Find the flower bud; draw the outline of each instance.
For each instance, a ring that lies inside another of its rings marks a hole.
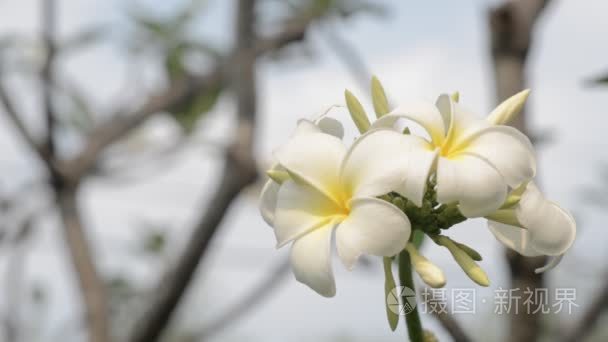
[[[404,198],[400,197],[396,197],[392,199],[392,203],[401,210],[405,210],[406,206],[406,201]]]
[[[435,242],[447,248],[450,252],[455,260],[471,280],[480,285],[485,287],[489,286],[489,280],[486,274],[480,266],[465,252],[456,245],[452,240],[447,237],[443,236],[438,236],[434,238]]]
[[[528,96],[529,96],[530,90],[526,89],[512,96],[504,101],[493,110],[491,114],[487,117],[487,121],[495,125],[501,125],[506,124],[512,121],[519,113],[523,107]]]
[[[517,218],[516,211],[512,209],[500,209],[485,217],[486,219],[502,223],[513,226],[522,227],[522,225]]]
[[[288,172],[274,169],[270,169],[266,173],[270,179],[271,179],[278,184],[282,184],[286,180],[290,179]]]
[[[528,183],[529,182],[524,182],[517,188],[511,191],[503,204],[500,209],[508,209],[513,207],[518,204],[521,199],[521,198],[527,187]]]
[[[423,342],[438,342],[439,340],[432,332],[428,330],[424,330],[423,337]]]
[[[411,243],[406,244],[406,249],[410,255],[411,262],[413,267],[416,272],[425,283],[430,286],[434,288],[439,288],[445,286],[446,282],[446,279],[444,274],[440,268],[432,263],[418,252],[417,248]]]
[[[476,261],[480,261],[482,260],[482,256],[474,249],[466,245],[452,240],[457,247],[458,247],[471,257],[472,259]]]
[[[458,103],[459,101],[460,96],[458,91],[457,91],[453,93],[452,93],[450,97],[451,97],[452,101]]]
[[[345,98],[347,106],[352,118],[360,133],[365,133],[369,129],[371,125],[366,113],[362,106],[355,96],[348,90],[345,90]]]
[[[372,99],[374,108],[377,118],[379,118],[388,113],[389,111],[388,101],[384,90],[379,80],[376,76],[372,76],[371,87]]]

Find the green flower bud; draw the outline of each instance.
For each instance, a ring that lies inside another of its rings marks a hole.
[[[460,95],[458,91],[455,92],[450,96],[453,102],[454,102],[458,103],[459,101]]]
[[[383,257],[383,264],[385,276],[385,283],[384,287],[385,291],[385,297],[383,298],[387,299],[392,290],[396,288],[396,286],[392,270],[392,259],[388,257]],[[399,317],[389,306],[388,302],[385,300],[386,310],[388,322],[391,330],[395,331],[398,325]]]
[[[377,118],[381,117],[389,112],[389,107],[387,98],[384,90],[380,82],[376,76],[372,76],[371,87],[372,99],[374,108]]]
[[[392,203],[401,210],[403,211],[405,209],[406,205],[406,200],[401,197],[395,197],[394,199],[393,197]]]
[[[508,209],[513,207],[518,204],[521,198],[521,196],[524,192],[527,186],[528,182],[525,182],[517,188],[510,192],[507,198],[503,204],[500,209]]]
[[[489,215],[485,216],[488,220],[495,221],[506,224],[514,226],[523,227],[517,218],[515,210],[511,209],[500,209]]]
[[[345,98],[347,106],[352,118],[360,133],[364,133],[369,129],[371,125],[366,113],[364,109],[360,103],[357,99],[349,90],[345,90]]]
[[[483,270],[468,254],[457,246],[452,240],[445,236],[437,236],[432,238],[436,243],[445,247],[449,250],[455,260],[471,280],[480,285],[485,287],[489,286],[490,283],[486,273]]]
[[[474,249],[462,243],[452,240],[458,247],[470,256],[473,260],[478,261],[482,261],[482,256]]]
[[[290,177],[289,172],[272,169],[266,172],[266,173],[270,179],[279,184],[281,184],[285,181],[290,179]]]

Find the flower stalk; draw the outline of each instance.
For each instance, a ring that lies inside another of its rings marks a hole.
[[[408,333],[411,342],[424,342],[424,334],[418,310],[417,305],[413,305],[413,310],[405,315],[405,320]],[[408,287],[415,293],[415,287],[412,274],[413,270],[411,264],[410,254],[404,249],[399,255],[399,278],[401,286]]]

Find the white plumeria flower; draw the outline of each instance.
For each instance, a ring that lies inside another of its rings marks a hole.
[[[378,119],[371,127],[394,127],[398,119],[408,119],[420,125],[428,132],[430,139],[424,146],[428,153],[434,153],[438,155],[436,167],[437,198],[440,203],[458,202],[461,213],[467,217],[478,217],[486,215],[501,207],[507,195],[509,187],[515,188],[535,175],[536,163],[532,146],[528,138],[515,128],[496,124],[502,123],[505,116],[502,112],[511,113],[522,106],[512,105],[516,101],[523,101],[521,96],[507,100],[502,104],[485,120],[479,119],[444,94],[439,97],[434,105],[426,102],[410,103],[399,107]]]
[[[338,105],[331,105],[325,109],[319,114],[313,116],[312,120],[300,120],[292,137],[309,132],[321,132],[330,134],[342,140],[344,133],[343,125],[337,120],[326,115],[334,108],[341,107]],[[278,191],[280,184],[269,178],[263,187],[261,192],[260,211],[263,218],[268,225],[272,226],[274,219],[274,212],[276,204]],[[269,170],[285,171],[278,163],[274,163]]]
[[[417,177],[419,173],[427,174],[432,164],[432,158],[423,163],[410,163],[408,151],[417,151],[417,139],[391,130],[381,130],[371,131],[362,136],[348,149],[338,137],[324,133],[310,121],[301,120],[296,134],[274,154],[280,168],[286,171],[291,177],[279,186],[276,195],[268,196],[269,190],[262,194],[261,209],[268,223],[272,225],[277,239],[277,249],[293,241],[290,258],[296,279],[310,287],[323,296],[332,297],[336,290],[331,264],[331,242],[334,229],[338,255],[347,268],[351,269],[360,255],[364,253],[381,256],[392,256],[402,251],[410,237],[411,229],[409,220],[403,212],[392,204],[376,197],[394,190],[409,194],[424,194],[424,181],[407,182],[408,177]]]
[[[571,247],[576,235],[576,224],[571,214],[553,202],[546,200],[534,183],[530,182],[526,186],[517,204],[510,209],[502,209],[493,214],[488,216],[488,227],[500,242],[524,256],[535,256],[546,255],[556,257],[548,266],[537,270],[537,272],[542,272],[555,266],[562,256]]]

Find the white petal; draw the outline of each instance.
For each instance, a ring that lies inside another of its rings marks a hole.
[[[519,211],[519,215],[525,216],[528,214],[532,214],[536,211],[541,209],[541,208],[545,203],[547,201],[534,182],[530,181],[525,187],[517,206]]]
[[[543,255],[544,254],[534,249],[530,241],[529,233],[526,229],[501,223],[494,221],[488,221],[488,226],[490,230],[499,241],[509,248],[512,249],[522,255],[530,257]]]
[[[536,161],[533,147],[529,139],[522,133],[513,127],[505,126],[491,126],[477,132],[466,139],[461,148],[468,153],[478,155],[489,161],[503,176],[510,187],[516,188],[523,182],[528,180],[535,176],[536,168]]]
[[[445,127],[446,125],[437,107],[431,103],[425,102],[412,102],[405,105],[398,106],[396,109],[378,119],[373,123],[371,128],[383,128],[387,127],[392,128],[399,119],[405,119],[413,121],[423,127],[429,134],[435,145],[439,146],[443,143],[446,133]]]
[[[299,119],[295,130],[292,135],[292,138],[301,134],[312,133],[320,133],[321,131],[319,127],[313,122],[309,120],[305,119]]]
[[[446,94],[441,94],[436,100],[435,104],[441,115],[443,119],[444,124],[444,128],[446,135],[450,128],[452,119],[454,106],[453,105],[452,97]]]
[[[296,135],[274,153],[275,157],[281,165],[297,178],[296,181],[301,180],[314,187],[327,196],[338,202],[337,196],[341,191],[338,181],[339,175],[340,165],[346,153],[346,149],[341,140],[331,135],[322,133],[311,132]]]
[[[304,184],[296,184],[294,181],[288,180],[281,185],[278,194],[274,220],[274,230],[277,241],[277,248],[332,220],[338,212],[338,209],[333,201],[330,200],[313,188]]]
[[[443,157],[439,157],[437,168],[437,198],[440,203],[446,203],[459,202],[459,209],[464,216],[469,217],[476,217],[488,215],[501,207],[505,200],[507,195],[507,187],[502,176],[490,165],[485,161],[474,156],[462,155],[453,160]]]
[[[543,273],[547,271],[551,270],[557,266],[561,261],[563,257],[563,254],[556,256],[550,256],[548,261],[547,264],[539,268],[535,269],[535,271],[534,271],[536,274]]]
[[[331,259],[331,241],[334,224],[329,223],[301,237],[293,243],[291,251],[290,258],[295,278],[302,283],[307,285],[324,297],[334,297],[336,290],[335,282],[332,270]]]
[[[473,113],[461,105],[452,101],[447,95],[442,95],[452,103],[450,124],[445,144],[449,146],[448,153],[461,148],[460,147],[461,143],[464,138],[473,134],[491,125],[487,122],[479,118]]]
[[[546,206],[542,211],[544,214],[544,218],[534,224],[530,223],[528,230],[530,231],[532,241],[536,249],[548,255],[554,256],[562,254],[568,250],[574,242],[576,234],[576,224],[571,214],[566,210],[560,207],[556,204],[552,202],[548,202]],[[540,212],[537,217],[541,216]],[[526,225],[525,219],[523,224]]]
[[[340,139],[342,139],[344,135],[344,130],[343,126],[341,122],[333,118],[328,117],[324,117],[319,119],[317,123],[318,126],[323,133],[329,134],[334,136]]]
[[[389,129],[376,129],[369,132],[357,139],[348,151],[341,168],[341,180],[351,197],[369,196],[373,197],[396,191],[420,205],[426,188],[428,176],[436,154],[432,151],[430,146],[424,139],[411,135],[405,135]]]
[[[364,253],[380,256],[393,256],[400,252],[405,246],[410,237],[411,227],[409,220],[403,212],[393,205],[379,198],[355,198],[351,203],[351,210],[349,216],[336,228],[336,242],[339,255],[345,266],[350,270],[360,255]]]
[[[321,132],[325,133],[330,134],[339,138],[342,139],[344,134],[344,130],[343,126],[340,121],[333,118],[327,116],[331,111],[337,108],[343,108],[342,105],[336,104],[329,106],[319,113],[314,116],[312,120],[314,124],[318,126]]]
[[[262,216],[265,221],[268,225],[273,226],[274,219],[274,215],[277,201],[278,193],[280,185],[275,182],[269,179],[265,184],[261,192],[259,208]]]
[[[516,210],[517,217],[521,224],[526,227],[530,235],[530,239],[535,249],[544,254],[553,256],[562,254],[571,246],[574,241],[576,233],[576,224],[571,214],[567,211],[556,204],[545,199],[535,186],[534,184],[530,183],[523,194]]]
[[[438,150],[430,151],[425,148],[419,148],[413,147],[409,154],[409,164],[406,175],[407,175],[402,187],[393,190],[406,198],[412,201],[416,206],[421,207],[426,190],[426,186],[429,176],[429,174],[435,165],[439,152]]]
[[[519,249],[523,249],[522,245],[526,248],[525,252],[534,255],[545,255],[556,256],[561,255],[569,249],[575,239],[576,231],[576,224],[571,214],[554,203],[545,199],[534,183],[529,182],[516,208],[514,209],[518,220],[525,229],[521,229],[513,226],[501,225],[505,227],[511,227],[511,232],[507,231],[502,233],[510,239],[514,237],[518,239],[516,244],[519,248],[512,248],[524,255]],[[512,232],[517,230],[517,234]]]

